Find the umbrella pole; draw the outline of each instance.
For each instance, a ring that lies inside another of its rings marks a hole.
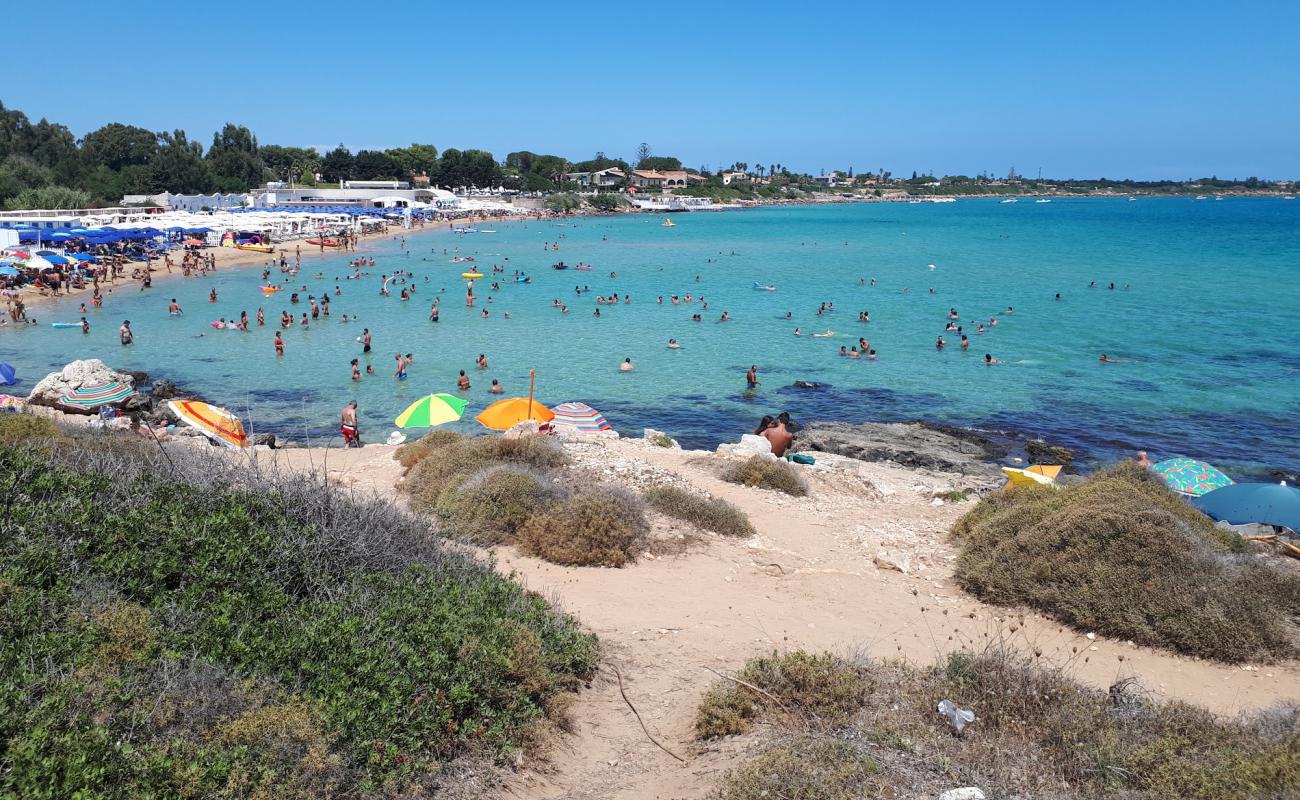
[[[528,418],[532,419],[532,407],[534,394],[535,378],[535,369],[530,369],[530,385],[528,405]]]

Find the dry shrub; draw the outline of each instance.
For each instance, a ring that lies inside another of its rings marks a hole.
[[[59,426],[51,419],[26,413],[0,413],[0,446],[35,446],[59,438],[63,435]]]
[[[739,682],[725,681],[716,685],[706,695],[697,713],[695,728],[698,739],[745,733],[756,718],[765,713],[784,712],[803,716],[809,724],[829,729],[841,724],[862,705],[872,685],[862,668],[829,653],[813,654],[800,650],[750,660],[736,678],[761,690],[757,692]]]
[[[400,462],[406,471],[410,470],[416,465],[440,449],[464,440],[464,436],[454,431],[435,429],[420,439],[406,442],[399,447],[394,454],[394,459]]]
[[[511,541],[520,527],[532,515],[554,501],[557,493],[545,476],[529,468],[510,465],[498,465],[484,468],[461,482],[450,485],[441,493],[434,510],[445,522],[444,532],[486,544],[494,544]]]
[[[1056,668],[997,643],[981,653],[957,652],[929,669],[894,660],[856,664],[866,688],[835,734],[837,740],[871,745],[881,787],[908,787],[904,797],[933,797],[954,786],[976,785],[991,797],[1029,797],[1051,800],[1095,797],[1125,800],[1176,798],[1223,800],[1263,797],[1295,798],[1300,781],[1300,709],[1291,704],[1240,719],[1222,719],[1198,707],[1152,699],[1123,681],[1106,692],[1084,687]],[[833,771],[818,769],[808,785],[785,755],[772,756],[790,743],[786,740],[728,776],[717,797],[840,797],[839,779]],[[944,697],[975,712],[978,719],[958,737],[935,709]],[[765,717],[782,733],[809,733],[808,719],[792,714],[770,714]],[[764,775],[781,776],[802,793],[781,792],[755,778]],[[705,705],[732,691],[732,682],[718,682],[706,697]],[[755,677],[773,670],[771,658]],[[810,763],[819,761],[814,753],[804,753]],[[773,708],[771,701],[762,700],[761,710]],[[857,796],[876,797],[868,788]]]
[[[1029,605],[1075,627],[1202,657],[1228,661],[1295,656],[1298,630],[1292,621],[1300,609],[1300,576],[1284,573],[1239,553],[1245,544],[1176,497],[1148,471],[1129,464],[1103,472],[1081,484],[1064,488],[1032,487],[989,496],[956,523],[952,533],[962,539],[956,575],[962,587],[984,601],[1000,605]]]
[[[599,495],[584,494],[551,506],[533,515],[519,530],[517,536],[522,551],[557,564],[567,565],[620,567],[631,561],[644,549],[649,528],[640,499],[620,492],[607,492]]]
[[[808,486],[801,476],[788,463],[756,455],[745,461],[728,466],[721,474],[721,478],[726,481],[751,487],[779,491],[795,497],[802,497],[808,495]]]
[[[462,437],[435,439],[428,456],[417,460],[403,482],[403,488],[410,495],[412,507],[422,511],[433,511],[443,491],[488,466],[499,464],[514,464],[546,470],[563,465],[568,460],[560,448],[541,437],[534,436],[509,439],[498,436]],[[420,442],[435,436],[431,434]]]
[[[758,756],[728,773],[720,787],[712,796],[718,800],[771,800],[777,798],[820,800],[856,800],[881,796],[888,785],[881,780],[876,766],[863,744],[824,736],[795,736],[772,746]]]
[[[755,531],[746,514],[734,505],[719,498],[707,498],[686,490],[671,486],[658,486],[648,490],[642,495],[650,507],[659,512],[682,520],[699,528],[728,536],[744,537],[753,535]]]

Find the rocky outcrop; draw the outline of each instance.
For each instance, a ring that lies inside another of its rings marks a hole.
[[[959,436],[916,423],[876,423],[852,424],[837,422],[813,422],[802,428],[796,435],[793,449],[797,451],[821,451],[869,462],[888,461],[907,467],[966,474],[990,475],[998,472],[997,467],[989,462],[1002,454],[976,437]]]
[[[1042,440],[1035,439],[1025,442],[1024,449],[1032,464],[1057,465],[1069,466],[1074,460],[1074,452],[1068,448],[1062,446],[1050,444]]]
[[[27,398],[29,403],[58,408],[66,413],[94,414],[94,409],[72,408],[61,403],[60,399],[74,390],[84,387],[101,385],[110,382],[120,382],[132,387],[136,386],[132,374],[113,370],[98,359],[72,361],[58,372],[51,373],[37,383]],[[121,407],[133,402],[137,409],[142,398],[135,394],[114,405]]]

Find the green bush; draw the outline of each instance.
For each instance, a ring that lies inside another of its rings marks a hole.
[[[643,496],[649,506],[659,512],[682,520],[699,528],[727,536],[747,537],[754,534],[754,529],[745,513],[732,504],[719,498],[709,498],[672,486],[659,486],[647,490]]]
[[[644,549],[649,528],[640,501],[634,497],[616,492],[585,494],[551,506],[533,515],[519,530],[517,535],[521,551],[557,564],[568,565],[620,567],[632,561]]]
[[[1081,484],[1063,488],[1031,487],[989,496],[956,523],[952,533],[962,541],[955,577],[963,588],[985,601],[1000,605],[1029,605],[1075,627],[1202,657],[1231,661],[1294,656],[1297,652],[1295,617],[1300,611],[1300,576],[1284,573],[1250,558],[1235,555],[1245,547],[1240,538],[1216,528],[1209,519],[1168,491],[1149,471],[1130,465],[1102,472]]]
[[[807,484],[794,468],[785,462],[755,455],[744,461],[726,467],[721,476],[723,480],[751,487],[779,491],[795,497],[802,497],[808,494]]]
[[[37,445],[62,436],[62,431],[54,421],[48,418],[24,413],[16,414],[0,414],[0,446],[28,446]]]
[[[725,681],[718,684],[707,693],[697,712],[695,731],[698,738],[706,739],[746,732],[757,717],[765,713],[799,714],[821,727],[832,728],[841,723],[862,705],[870,686],[863,670],[829,653],[815,654],[798,650],[752,659],[737,676],[738,682]]]
[[[445,521],[444,532],[484,544],[495,544],[512,541],[519,528],[532,515],[554,501],[556,493],[545,476],[527,468],[510,465],[499,465],[485,468],[457,485],[447,487],[438,498],[435,511]]]
[[[506,755],[523,744],[559,692],[573,688],[596,667],[596,642],[537,596],[461,553],[444,549],[418,521],[381,502],[358,503],[341,497],[321,481],[258,472],[177,446],[162,454],[98,448],[100,437],[86,437],[73,446],[40,454],[0,447],[0,484],[9,487],[0,540],[0,711],[0,797],[318,797],[415,796],[431,791],[441,765],[463,756]]]
[[[397,448],[394,454],[394,459],[400,462],[408,473],[415,465],[442,449],[463,441],[465,437],[454,431],[449,430],[435,429],[419,439],[406,442]]]

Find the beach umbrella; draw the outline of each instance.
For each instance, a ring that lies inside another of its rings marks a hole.
[[[1281,483],[1237,483],[1214,490],[1192,499],[1191,503],[1212,518],[1232,524],[1244,524],[1257,523],[1289,528],[1294,531],[1300,531],[1300,489]]]
[[[0,384],[7,385],[11,385],[16,383],[16,371],[14,367],[5,362],[0,362]]]
[[[535,371],[530,369],[530,392],[527,398],[517,397],[500,400],[487,407],[475,419],[484,425],[495,430],[507,430],[515,425],[528,420],[533,420],[542,423],[550,422],[556,414],[534,398]]]
[[[566,426],[581,432],[598,432],[612,429],[605,417],[598,411],[585,403],[577,402],[568,402],[557,405],[551,409],[555,415],[551,422],[553,426]]]
[[[1196,497],[1226,486],[1233,484],[1232,480],[1216,468],[1202,461],[1189,458],[1173,458],[1152,465],[1150,469],[1165,481],[1171,490],[1184,495]]]
[[[1055,485],[1055,480],[1063,467],[1054,465],[1049,466],[1035,465],[1023,469],[1008,467],[1000,468],[1009,480],[1003,487],[1003,491],[1018,486],[1043,485]]]
[[[432,427],[461,419],[467,404],[466,400],[447,393],[438,393],[423,397],[413,403],[396,418],[395,423],[398,427]]]
[[[7,264],[2,264],[0,267],[0,276],[11,277],[15,277],[20,274],[19,270],[14,266]]]
[[[61,397],[60,402],[66,405],[84,408],[94,408],[119,402],[126,399],[133,393],[133,389],[124,383],[117,381],[109,381],[102,384],[80,387]]]
[[[198,401],[174,401],[168,401],[168,408],[183,422],[195,428],[209,438],[218,443],[231,448],[248,448],[248,437],[239,418],[226,409]]]

